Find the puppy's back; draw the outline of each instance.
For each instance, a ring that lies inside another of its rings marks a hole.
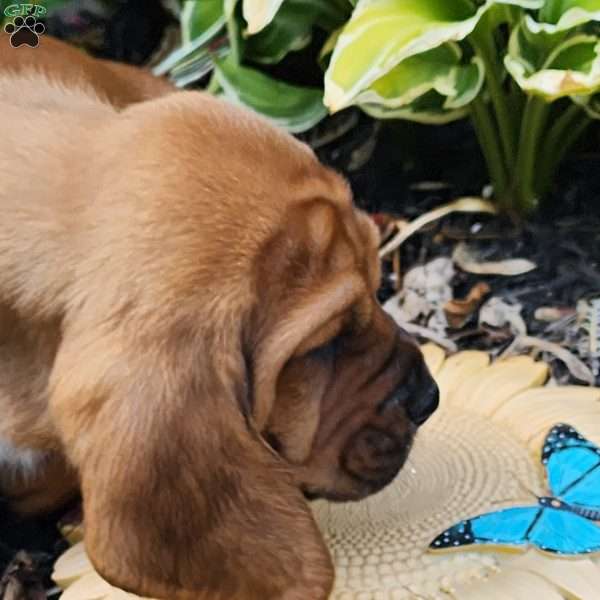
[[[88,160],[89,136],[102,127],[116,114],[114,108],[96,96],[93,90],[84,84],[67,87],[58,81],[52,81],[33,68],[18,74],[0,73],[0,183],[0,303],[18,299],[26,304],[52,303],[65,285],[58,265],[67,265],[69,258],[65,254],[72,246],[68,241],[77,218],[77,207],[73,204],[80,196],[76,191]]]
[[[46,35],[41,37],[39,46],[35,48],[24,46],[14,49],[9,42],[9,36],[0,36],[0,73],[5,72],[16,74],[34,69],[55,81],[59,81],[68,86],[79,86],[83,83],[92,87],[101,98],[106,99],[114,106],[122,108],[131,104],[173,93],[177,89],[164,78],[153,77],[147,70],[116,62],[92,58],[83,51],[50,36]]]

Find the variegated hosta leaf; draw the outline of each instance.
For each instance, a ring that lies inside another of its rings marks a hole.
[[[477,58],[468,65],[461,65],[462,51],[456,43],[448,43],[427,52],[408,58],[386,74],[357,96],[356,103],[380,104],[388,108],[398,108],[409,104],[421,96],[433,90],[439,94],[448,97],[450,105],[443,108],[459,108],[470,102],[479,91],[483,82],[483,66]]]
[[[562,97],[591,94],[600,88],[600,42],[597,37],[582,34],[571,36],[548,52],[548,39],[546,34],[530,32],[527,26],[522,24],[513,31],[509,45],[509,51],[504,60],[506,68],[525,92],[541,96],[549,102]]]
[[[452,74],[452,86],[453,92],[447,95],[443,108],[447,110],[461,109],[471,103],[480,92],[484,82],[485,76],[485,71],[483,63],[479,57],[474,57],[470,63],[456,68]]]
[[[181,18],[182,45],[168,56],[158,65],[153,70],[156,75],[163,75],[182,62],[192,59],[204,51],[204,47],[222,30],[226,22],[223,0],[203,0],[199,2],[195,0],[185,0],[182,7]]]
[[[438,47],[447,42],[461,40],[471,34],[484,14],[495,5],[516,5],[526,8],[539,8],[544,0],[488,0],[478,8],[468,0],[359,0],[355,10],[339,39],[325,77],[325,102],[332,112],[352,104],[360,93],[408,58]]]
[[[343,31],[343,27],[341,27],[336,30],[332,32],[325,42],[320,51],[318,60],[323,70],[326,70],[328,64],[332,54]]]
[[[573,96],[573,101],[584,109],[587,115],[591,118],[596,119],[600,119],[600,94],[594,94],[587,96]]]
[[[449,110],[444,110],[444,105],[446,98],[434,91],[425,94],[413,102],[405,106],[397,108],[388,108],[382,105],[372,104],[362,104],[361,107],[366,113],[375,118],[380,119],[399,119],[413,121],[418,123],[439,125],[448,123],[465,117],[468,113],[467,106],[461,109]]]
[[[446,44],[437,48],[405,60],[358,97],[357,101],[367,113],[380,118],[397,118],[424,123],[440,124],[459,119],[466,115],[466,106],[477,96],[484,82],[484,68],[480,59],[475,56],[469,64],[460,64],[462,54],[457,44]]]
[[[253,34],[257,33],[266,27],[272,21],[284,0],[244,0],[243,5],[243,14],[244,18],[248,24],[248,33]]]
[[[316,125],[327,113],[322,101],[322,93],[320,89],[295,86],[275,80],[264,74],[253,69],[241,66],[231,57],[215,61],[215,74],[226,98],[237,103],[248,107],[265,116],[278,125],[294,133],[302,132]]]
[[[279,62],[291,51],[295,51],[303,48],[310,43],[314,28],[318,27],[326,31],[331,31],[342,26],[350,15],[350,5],[345,8],[337,6],[335,2],[325,2],[321,0],[286,0],[270,24],[257,34],[247,36],[244,48],[244,56],[250,60],[269,64]]]
[[[222,27],[225,22],[223,11],[223,0],[203,0],[199,2],[187,0],[183,3],[180,20],[181,26],[182,40],[184,44],[188,44],[193,41],[218,27]]]
[[[532,32],[539,32],[544,31],[548,33],[554,33],[570,29],[577,26],[593,21],[600,21],[600,0],[546,0],[543,6],[539,12],[537,20],[529,16],[528,25]]]
[[[356,103],[371,103],[380,104],[388,108],[396,108],[405,106],[433,89],[442,95],[449,95],[454,92],[450,79],[460,60],[462,52],[457,44],[445,44],[437,48],[406,59],[366,89],[358,94],[356,98]]]

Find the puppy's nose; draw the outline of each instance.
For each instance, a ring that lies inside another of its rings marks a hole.
[[[397,411],[403,409],[413,423],[418,426],[423,424],[433,413],[437,409],[439,402],[439,393],[437,385],[429,373],[423,362],[413,366],[410,374],[384,402],[381,407],[382,413],[391,417]]]
[[[417,386],[415,392],[411,395],[406,408],[408,416],[413,423],[419,426],[423,424],[435,411],[439,404],[439,390],[437,385],[430,375],[423,369],[424,373],[421,377],[421,380]]]

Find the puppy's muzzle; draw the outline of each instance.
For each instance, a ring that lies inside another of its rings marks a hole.
[[[362,428],[350,439],[342,456],[342,466],[347,473],[370,489],[371,493],[384,487],[393,480],[407,459],[416,429],[428,419],[438,407],[439,399],[438,388],[423,362],[419,361],[404,382],[392,391],[377,409],[377,421]]]

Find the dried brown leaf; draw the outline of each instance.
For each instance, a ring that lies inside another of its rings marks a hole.
[[[403,242],[424,226],[445,216],[454,212],[477,212],[496,213],[497,209],[493,204],[480,198],[472,197],[460,198],[453,202],[439,207],[420,216],[405,227],[395,236],[382,247],[378,253],[381,259],[401,246]]]
[[[4,600],[46,600],[46,594],[41,575],[38,571],[35,561],[24,551],[19,551],[4,572],[0,581],[0,597]]]
[[[575,315],[575,310],[570,307],[561,307],[543,306],[536,309],[534,313],[534,319],[545,322],[554,322],[564,318]]]
[[[488,284],[484,282],[477,282],[471,289],[465,298],[461,299],[455,299],[451,300],[444,305],[444,309],[449,326],[455,329],[461,328],[472,314],[477,310],[486,295],[490,293],[490,288]]]
[[[480,326],[488,325],[497,328],[501,328],[508,325],[513,334],[524,335],[527,333],[527,326],[521,314],[522,308],[522,304],[509,304],[501,298],[495,296],[488,299],[481,308],[479,315],[479,322]]]
[[[536,264],[529,260],[520,258],[495,261],[485,261],[480,259],[475,251],[462,242],[456,245],[452,257],[457,266],[466,272],[483,275],[496,275],[513,276],[523,274],[538,268]]]

